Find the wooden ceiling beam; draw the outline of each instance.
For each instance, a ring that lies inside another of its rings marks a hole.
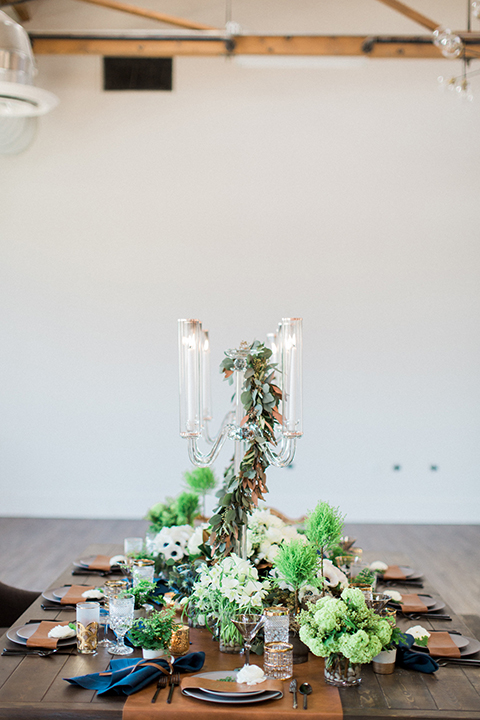
[[[153,38],[147,35],[142,37],[140,33],[135,37],[102,37],[100,33],[96,36],[62,33],[48,34],[32,31],[30,35],[35,55],[87,55],[152,57],[175,56],[267,55],[272,56],[362,56],[372,58],[444,59],[429,37],[421,37],[314,36],[240,36],[233,39],[203,35],[199,37],[173,37]],[[480,52],[480,36],[475,36],[468,41],[467,51]]]
[[[439,27],[440,23],[434,21],[411,8],[398,0],[376,0],[386,5],[417,23],[433,31]]]
[[[195,30],[216,30],[213,26],[203,24],[152,10],[141,8],[137,6],[118,2],[115,0],[80,0],[83,2],[87,2],[95,5],[104,7],[150,19],[156,20],[173,26]]]

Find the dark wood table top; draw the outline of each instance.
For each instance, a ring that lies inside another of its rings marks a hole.
[[[0,718],[16,719],[107,720],[121,720],[124,696],[98,697],[94,691],[73,687],[62,678],[106,670],[112,656],[102,647],[95,656],[82,656],[75,653],[70,656],[32,657],[0,657]],[[480,667],[455,666],[449,665],[430,675],[398,668],[392,675],[375,675],[370,665],[362,667],[362,683],[359,687],[340,690],[344,716],[350,720],[370,718],[380,720],[420,718],[424,720],[480,720]],[[452,616],[452,622],[435,621],[427,618],[417,622],[399,617],[398,624],[403,630],[414,624],[421,624],[428,629],[445,630],[457,630],[468,636],[473,636],[461,619],[447,607],[443,610]],[[72,620],[76,616],[73,610],[45,611],[41,609],[42,601],[40,597],[14,625],[37,619]],[[52,589],[67,584],[103,584],[104,578],[95,575],[72,577],[70,566],[51,584]],[[117,545],[90,545],[83,556],[100,554],[115,555],[119,550]],[[420,592],[441,599],[439,595],[424,578],[424,587]],[[301,682],[303,665],[294,665],[294,674]],[[1,647],[16,647],[4,635]],[[141,653],[136,648],[133,657],[140,657]],[[303,712],[300,708],[291,714]],[[418,592],[414,589],[407,592]]]

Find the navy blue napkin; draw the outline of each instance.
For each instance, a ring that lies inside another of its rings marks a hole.
[[[170,674],[170,669],[166,660],[159,658],[148,660],[125,658],[117,658],[111,660],[108,670],[103,673],[97,673],[69,678],[64,678],[67,682],[84,688],[97,690],[99,695],[112,691],[119,694],[130,695],[142,689],[147,685],[157,680],[161,674]],[[205,652],[194,652],[175,660],[173,664],[174,671],[181,673],[197,672],[203,667],[205,659]]]
[[[414,637],[407,633],[402,636],[401,641],[397,647],[397,651],[396,664],[407,669],[413,670],[425,673],[432,673],[439,669],[439,665],[429,654],[410,650],[414,643]]]

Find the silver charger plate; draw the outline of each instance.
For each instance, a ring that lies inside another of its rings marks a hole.
[[[222,695],[217,695],[206,692],[200,688],[187,688],[181,691],[185,696],[200,700],[210,702],[228,704],[250,704],[272,700],[280,699],[284,694],[280,691],[263,691],[257,694],[251,695],[253,694],[242,695],[237,693],[232,697],[226,694]]]
[[[7,636],[13,643],[27,646],[27,640],[39,627],[40,623],[31,623],[29,624],[10,628],[7,632]],[[63,639],[58,640],[57,646],[60,647],[76,645],[77,640],[75,636],[71,638]]]

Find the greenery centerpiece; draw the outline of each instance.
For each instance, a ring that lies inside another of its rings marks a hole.
[[[138,611],[143,609],[147,605],[153,602],[159,604],[164,604],[164,600],[162,596],[156,594],[156,584],[145,579],[141,579],[133,587],[128,590],[128,593],[133,594],[134,598],[134,609]]]
[[[129,632],[129,638],[133,645],[147,651],[154,651],[157,656],[165,653],[168,651],[174,627],[175,619],[174,621],[175,611],[172,609],[161,609],[163,610],[153,612],[149,617],[136,619],[133,624]],[[149,653],[144,653],[144,656],[153,656]]]
[[[191,471],[187,471],[184,476],[185,481],[191,490],[202,498],[202,514],[205,519],[206,516],[206,497],[207,493],[214,489],[217,485],[217,481],[213,472],[209,467],[198,467]]]
[[[342,535],[345,516],[341,514],[338,508],[333,507],[326,502],[323,501],[318,503],[316,507],[307,517],[305,529],[308,538],[310,542],[318,551],[320,558],[320,571],[323,578],[324,573],[324,557],[327,552],[337,546]]]
[[[299,592],[301,588],[307,585],[313,588],[319,588],[323,587],[323,581],[317,577],[318,557],[316,550],[311,544],[301,539],[295,539],[280,545],[274,561],[274,582],[277,587],[286,588],[294,593],[294,616],[299,613]]]
[[[266,450],[268,445],[276,446],[275,426],[283,421],[278,408],[283,393],[275,383],[276,364],[269,361],[273,352],[258,340],[250,345],[245,345],[245,364],[244,381],[240,399],[245,413],[241,425],[242,440],[246,442],[246,451],[239,465],[238,474],[235,471],[233,459],[224,474],[224,483],[217,495],[219,502],[210,520],[211,530],[209,541],[214,555],[220,557],[228,555],[239,543],[239,539],[246,531],[249,516],[267,491],[265,471],[270,464]],[[219,367],[226,379],[232,380],[236,360],[227,355]]]
[[[206,625],[220,639],[220,650],[226,652],[240,652],[242,645],[242,636],[231,621],[232,617],[240,613],[252,614],[261,613],[269,585],[268,581],[260,581],[257,570],[250,562],[232,554],[211,566],[204,563],[200,566],[198,579],[194,584],[187,602],[187,611],[192,619],[199,625]]]
[[[374,610],[367,607],[363,593],[357,588],[346,588],[338,599],[326,595],[314,603],[310,603],[308,610],[300,612],[300,637],[313,654],[325,658],[325,679],[327,683],[342,686],[354,685],[360,683],[360,665],[369,663],[384,647],[388,647],[392,636],[393,628],[389,622],[375,614]]]

